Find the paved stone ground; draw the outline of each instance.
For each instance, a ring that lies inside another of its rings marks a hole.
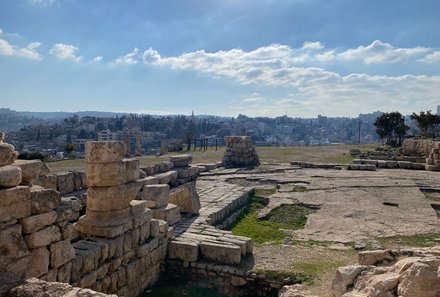
[[[243,185],[279,185],[278,191],[270,197],[270,204],[262,211],[262,215],[282,204],[301,203],[307,205],[318,206],[320,210],[308,216],[308,221],[304,229],[290,232],[296,239],[341,242],[350,242],[368,239],[374,237],[386,237],[398,235],[409,235],[434,232],[440,232],[440,222],[435,211],[430,204],[440,202],[429,201],[419,188],[429,188],[440,189],[440,173],[436,172],[389,169],[378,170],[373,172],[338,170],[310,169],[293,169],[288,170],[267,172],[240,172],[215,176],[205,176],[198,181],[202,193],[208,194],[210,189],[214,193],[218,190],[228,191],[228,186],[223,183],[228,181]],[[308,189],[304,192],[294,191],[294,185],[304,186]],[[238,185],[230,185],[232,190]]]

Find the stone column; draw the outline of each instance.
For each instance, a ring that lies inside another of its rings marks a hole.
[[[243,166],[248,166],[259,165],[259,158],[254,146],[252,144],[252,139],[248,136],[226,136],[224,139],[226,148],[225,153],[223,158],[223,162],[226,167]]]
[[[108,237],[112,238],[117,236],[132,228],[132,218],[130,214],[130,203],[136,196],[142,185],[134,181],[139,177],[138,160],[124,160],[127,148],[123,141],[93,141],[85,143],[86,171],[88,188],[87,199],[87,207],[85,216],[81,217],[75,228],[81,233],[86,235]]]

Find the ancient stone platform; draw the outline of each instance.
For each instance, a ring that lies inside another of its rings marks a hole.
[[[214,226],[217,225],[234,216],[251,198],[253,188],[240,186],[224,182],[214,183],[202,180],[197,181],[197,188],[200,198],[201,208],[198,216],[185,217],[175,226],[174,231],[175,239],[169,243],[168,259],[176,259],[190,263],[205,260],[223,264],[229,264],[238,265],[246,254],[252,254],[253,245],[251,240],[245,237],[235,236],[229,231],[221,230]]]

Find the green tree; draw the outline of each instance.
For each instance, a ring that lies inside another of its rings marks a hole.
[[[71,143],[66,143],[65,147],[64,148],[64,149],[69,156],[75,149],[75,145]]]
[[[411,116],[411,118],[415,123],[420,130],[421,130],[421,134],[426,136],[431,129],[440,124],[440,116],[431,113],[431,110],[426,111],[426,112],[422,111],[418,114],[414,112]]]
[[[389,113],[384,113],[376,118],[374,125],[376,128],[376,132],[382,140],[386,138],[386,144],[395,146],[396,145],[401,145],[403,136],[404,138],[406,132],[410,128],[405,123],[404,117],[398,112],[391,112]]]

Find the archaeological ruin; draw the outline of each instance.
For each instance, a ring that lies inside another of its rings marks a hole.
[[[156,164],[141,165],[138,159],[128,159],[126,143],[117,141],[92,141],[85,144],[86,171],[52,172],[39,160],[17,160],[18,155],[13,146],[4,142],[4,134],[0,132],[0,296],[139,296],[160,279],[172,282],[173,277],[183,277],[200,281],[220,289],[224,296],[241,296],[354,297],[363,296],[440,297],[440,246],[425,248],[386,249],[373,238],[403,236],[425,233],[434,234],[440,230],[439,203],[427,200],[423,193],[440,190],[439,156],[440,142],[409,141],[404,144],[405,160],[374,156],[356,159],[350,164],[320,164],[298,161],[268,169],[253,168],[261,162],[249,136],[225,137],[226,148],[222,162],[193,164],[192,155],[177,155]],[[282,252],[262,254],[267,245],[257,245],[249,238],[233,234],[225,228],[241,218],[252,202],[256,189],[270,192],[270,198],[259,211],[258,218],[263,218],[282,205],[297,205],[309,209],[305,226],[296,230],[284,230],[286,237],[278,247]],[[335,250],[361,249],[357,261],[334,269],[334,276],[326,292],[319,295],[293,278],[265,273],[263,268],[287,265],[295,240],[314,243],[305,248],[306,253],[323,243]]]

